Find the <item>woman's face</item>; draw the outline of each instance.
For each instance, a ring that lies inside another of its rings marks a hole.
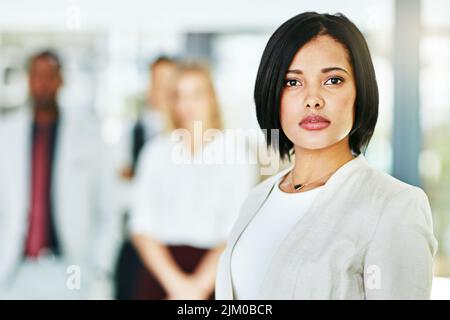
[[[181,75],[177,82],[176,88],[175,105],[175,115],[180,125],[184,128],[192,128],[194,121],[202,121],[202,127],[207,128],[210,115],[211,102],[211,95],[207,80],[205,76],[198,72],[188,72]]]
[[[351,65],[344,46],[329,36],[323,35],[317,37],[304,45],[295,55],[287,73],[281,99],[281,126],[286,135],[296,148],[311,149],[322,149],[340,143],[348,143],[348,135],[353,125],[356,88]]]

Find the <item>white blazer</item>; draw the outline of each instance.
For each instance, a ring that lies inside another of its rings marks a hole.
[[[362,154],[338,169],[319,192],[310,208],[296,224],[279,247],[271,262],[258,295],[255,299],[429,299],[431,290],[433,259],[437,249],[437,242],[433,234],[432,216],[427,196],[421,189],[402,182],[370,166]],[[231,261],[233,249],[239,238],[265,201],[279,178],[289,170],[288,169],[260,183],[250,194],[242,206],[240,215],[233,228],[225,250],[220,258],[216,281],[216,299],[234,299],[231,271]]]
[[[102,276],[111,273],[120,241],[120,218],[114,201],[115,183],[115,174],[106,153],[106,149],[102,142],[96,124],[89,118],[74,114],[68,115],[62,111],[58,129],[52,178],[53,218],[60,247],[67,262],[82,267],[82,274],[87,277],[95,271]],[[31,108],[24,108],[0,121],[0,285],[12,280],[23,255],[28,223],[30,191],[31,136],[32,120]]]

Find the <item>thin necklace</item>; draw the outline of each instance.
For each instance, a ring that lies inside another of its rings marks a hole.
[[[300,191],[306,187],[307,186],[321,182],[326,176],[327,178],[330,176],[335,172],[338,170],[336,168],[335,170],[313,181],[301,184],[295,184],[293,180],[292,170],[289,174],[290,174],[290,181],[284,184],[287,184],[293,187],[295,191]]]

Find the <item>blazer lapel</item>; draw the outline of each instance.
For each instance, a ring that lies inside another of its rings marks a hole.
[[[250,222],[265,202],[271,192],[272,191],[276,181],[282,176],[292,169],[292,167],[284,170],[272,177],[264,184],[260,190],[253,194],[250,202],[244,202],[243,206],[241,210],[241,214],[236,222],[234,227],[230,235],[227,247],[227,250],[224,254],[226,269],[225,275],[227,279],[224,281],[226,286],[227,296],[225,299],[234,299],[234,295],[233,290],[231,274],[231,258],[233,251],[235,245]]]

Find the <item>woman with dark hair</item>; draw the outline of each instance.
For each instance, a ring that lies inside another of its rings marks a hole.
[[[258,123],[266,132],[267,144],[278,150],[281,158],[294,158],[292,167],[264,181],[252,191],[242,206],[240,215],[232,230],[226,249],[221,257],[216,282],[216,299],[428,299],[431,291],[433,258],[437,248],[437,242],[433,234],[432,217],[427,196],[421,189],[402,182],[370,166],[363,155],[374,131],[378,114],[378,91],[374,68],[365,39],[356,26],[342,14],[331,15],[306,12],[293,17],[278,28],[269,40],[262,57],[257,76],[254,93]]]

